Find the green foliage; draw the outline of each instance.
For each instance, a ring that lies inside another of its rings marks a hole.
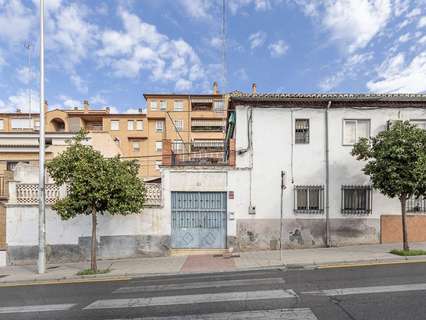
[[[101,153],[83,142],[88,139],[84,132],[80,132],[67,149],[47,164],[47,170],[57,185],[68,185],[68,192],[66,197],[57,201],[53,207],[63,219],[68,219],[81,214],[90,215],[94,209],[101,214],[107,212],[113,215],[118,214],[125,215],[133,213],[140,213],[143,207],[145,198],[145,190],[143,182],[138,176],[138,164],[133,161],[123,161],[116,157],[110,159],[104,158]]]
[[[105,274],[110,272],[110,269],[100,269],[95,271],[91,269],[85,269],[83,270],[78,272],[77,275],[81,276],[88,275]]]
[[[426,255],[426,251],[424,250],[419,249],[403,250],[398,249],[394,249],[390,251],[390,253],[401,256],[413,256]]]
[[[366,139],[362,139],[353,147],[352,154],[359,160],[364,160],[368,162],[363,169],[364,173],[370,176],[374,188],[391,198],[399,197],[399,199],[422,195],[426,192],[426,132],[407,121],[395,121],[389,129],[381,132],[370,140]]]

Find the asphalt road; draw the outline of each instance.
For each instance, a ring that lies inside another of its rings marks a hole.
[[[426,264],[416,264],[312,270],[265,270],[233,273],[203,274],[142,278],[120,281],[5,287],[0,288],[0,319],[138,319],[142,318],[165,319],[273,319],[300,320],[355,320],[366,319],[407,320],[426,319]]]

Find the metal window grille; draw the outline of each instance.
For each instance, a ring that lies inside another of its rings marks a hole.
[[[295,143],[298,144],[308,144],[309,142],[309,119],[296,119],[295,122]]]
[[[297,213],[320,214],[324,213],[324,190],[323,186],[295,186],[294,191],[294,205],[295,203],[294,212]]]
[[[421,196],[417,197],[414,196],[412,197],[406,201],[406,211],[410,213],[426,213],[426,197]]]
[[[341,191],[341,208],[342,214],[371,214],[372,210],[372,190],[371,186],[353,186],[343,185]]]

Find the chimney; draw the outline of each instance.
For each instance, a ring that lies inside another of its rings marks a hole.
[[[110,113],[110,107],[106,107],[106,112],[109,113]]]
[[[88,113],[89,109],[89,104],[88,100],[85,100],[83,101],[84,113]]]
[[[218,89],[218,85],[217,81],[214,81],[213,86],[213,94],[215,94],[215,95],[219,93]]]
[[[47,113],[48,111],[48,104],[47,100],[45,100],[44,107],[44,113]]]
[[[253,83],[252,86],[252,94],[256,94],[257,92],[257,88],[256,83]]]
[[[16,113],[21,113],[21,109],[20,108],[16,108]]]
[[[139,108],[138,111],[139,113],[143,113],[143,109],[141,108]]]

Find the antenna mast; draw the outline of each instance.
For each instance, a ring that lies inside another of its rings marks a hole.
[[[32,45],[31,41],[27,41],[24,45],[25,49],[27,49],[28,53],[28,85],[29,85],[28,89],[29,109],[28,113],[29,121],[29,127],[30,129],[32,125],[31,122],[32,118],[31,114],[32,108],[32,95],[31,90],[32,72],[31,57],[33,45]]]

